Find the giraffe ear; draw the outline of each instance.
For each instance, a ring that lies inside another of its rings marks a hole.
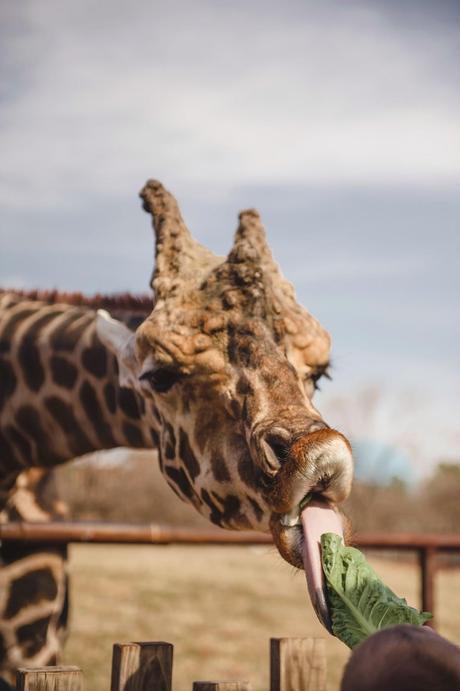
[[[134,353],[135,334],[121,322],[111,317],[107,311],[101,309],[97,311],[96,326],[96,331],[99,338],[106,347],[120,359],[125,359],[128,353]]]
[[[121,322],[111,317],[109,313],[104,310],[97,310],[96,328],[97,334],[101,341],[116,357],[119,371],[118,378],[120,386],[125,387],[136,387],[138,365],[135,353],[135,334],[131,331]]]

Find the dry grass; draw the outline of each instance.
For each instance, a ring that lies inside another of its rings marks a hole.
[[[206,678],[229,679],[250,679],[255,691],[268,689],[268,637],[326,635],[329,667],[329,691],[338,689],[342,669],[348,657],[348,649],[338,641],[328,636],[317,622],[307,598],[303,574],[295,573],[271,548],[237,547],[201,547],[73,546],[71,554],[73,610],[70,636],[66,649],[66,663],[80,665],[85,673],[86,691],[108,688],[112,643],[133,640],[167,640],[175,644],[174,689],[180,691],[191,689],[193,680]],[[460,623],[456,615],[460,608],[460,571],[440,572],[438,579],[438,611],[441,633],[460,644]],[[388,585],[414,605],[417,601],[416,570],[410,564],[390,562],[373,558],[373,565]]]

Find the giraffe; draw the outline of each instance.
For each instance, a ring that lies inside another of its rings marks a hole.
[[[117,363],[95,337],[95,307],[104,306],[134,329],[151,310],[151,297],[105,296],[97,295],[90,299],[78,294],[60,294],[55,291],[11,291],[0,294],[0,523],[13,520],[40,521],[57,520],[66,516],[66,507],[53,494],[53,466],[75,455],[116,445],[150,447],[153,443],[148,437],[141,441],[136,428],[136,401],[129,391],[120,391],[117,382]],[[15,670],[20,666],[37,666],[56,663],[65,638],[68,612],[67,547],[46,544],[29,545],[19,542],[4,542],[0,547],[0,682],[14,684]],[[89,394],[100,380],[100,388],[92,403],[97,406],[97,395],[106,403],[105,416],[118,410],[123,438],[109,441],[96,433],[85,429],[90,423],[85,414],[75,417],[74,411],[83,408],[78,396],[92,400]],[[51,440],[57,432],[59,426],[61,452]],[[101,376],[104,363],[107,367],[107,377]]]
[[[155,234],[155,266],[151,281],[154,297],[152,310],[134,331],[106,311],[54,303],[32,302],[14,295],[4,295],[0,307],[1,367],[3,388],[0,410],[0,461],[4,488],[12,490],[19,474],[31,467],[49,468],[87,452],[117,446],[157,448],[161,472],[176,494],[215,524],[224,528],[270,531],[282,558],[302,569],[302,529],[298,518],[305,495],[316,493],[338,506],[350,493],[353,464],[348,439],[329,427],[311,401],[318,381],[329,369],[330,337],[318,321],[297,303],[292,286],[285,280],[272,257],[258,213],[254,210],[242,211],[232,248],[226,258],[218,257],[197,242],[186,227],[174,197],[158,181],[149,180],[141,192],[144,208],[152,217]],[[36,643],[34,664],[50,653],[42,630],[42,648]],[[16,641],[9,642],[18,655],[27,657],[27,650]],[[9,602],[14,601],[14,587],[9,591]]]

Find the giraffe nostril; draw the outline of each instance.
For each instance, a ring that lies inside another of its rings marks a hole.
[[[289,453],[289,449],[290,445],[286,440],[282,438],[278,435],[269,435],[266,440],[267,442],[273,450],[275,454],[280,461],[284,461]]]
[[[262,445],[266,458],[271,469],[275,471],[279,470],[279,469],[287,458],[289,452],[290,444],[287,439],[276,433],[270,433],[265,435],[262,441]]]

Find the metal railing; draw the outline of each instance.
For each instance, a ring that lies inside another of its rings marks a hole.
[[[109,544],[200,545],[269,545],[274,543],[270,534],[242,531],[230,531],[218,529],[193,529],[153,524],[134,525],[87,522],[60,522],[38,523],[13,522],[0,525],[0,540],[50,544],[89,543]],[[359,548],[390,551],[409,551],[417,553],[420,577],[420,604],[422,609],[433,613],[432,626],[435,620],[435,601],[434,596],[435,574],[438,566],[436,557],[439,552],[460,552],[460,534],[380,533],[362,533],[354,536],[353,545]]]

